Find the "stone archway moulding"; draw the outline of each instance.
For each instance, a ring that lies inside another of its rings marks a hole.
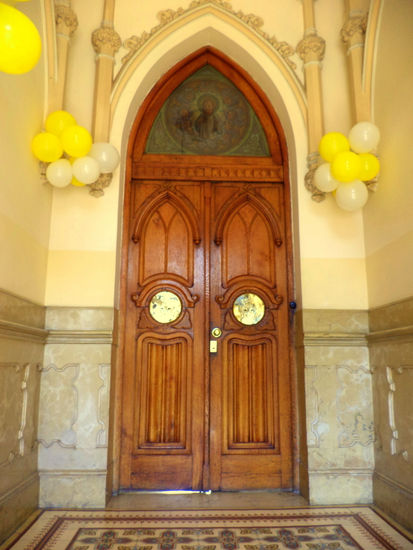
[[[285,42],[278,42],[275,37],[271,37],[261,29],[263,22],[261,18],[251,14],[245,15],[241,12],[236,12],[231,8],[229,3],[221,0],[194,0],[188,9],[166,10],[158,14],[161,23],[148,33],[144,32],[140,37],[132,36],[123,43],[130,50],[122,59],[122,65],[115,78],[111,99],[111,120],[117,106],[119,99],[129,80],[141,62],[156,45],[167,40],[172,34],[181,29],[190,27],[192,22],[196,22],[199,30],[199,23],[205,18],[206,24],[200,26],[205,29],[207,25],[211,28],[219,28],[223,25],[236,30],[243,35],[243,39],[253,42],[270,57],[271,61],[276,65],[293,92],[302,114],[305,119],[307,109],[305,93],[303,85],[295,72],[297,66],[291,58],[296,49]],[[197,50],[200,46],[208,44],[199,44]],[[188,34],[194,34],[189,30]]]
[[[128,150],[126,159],[124,154],[124,172],[121,177],[126,184],[125,196],[128,196],[128,184],[132,176],[132,146],[134,142],[130,137],[138,135],[144,140],[150,127],[150,122],[155,114],[154,101],[160,97],[165,100],[163,91],[168,82],[174,82],[174,74],[191,74],[193,70],[207,62],[213,66],[217,65],[228,78],[237,74],[243,79],[242,89],[248,98],[248,86],[255,89],[262,102],[262,115],[271,127],[270,120],[282,135],[284,130],[271,103],[262,91],[257,92],[258,86],[242,67],[224,54],[211,46],[200,48],[196,51],[191,51],[194,43],[186,44],[191,53],[170,66],[168,71],[162,70],[154,85],[146,84],[145,73],[142,74],[142,66],[146,68],[146,77],[154,67],[148,60],[148,69],[143,60],[139,71],[140,85],[135,88],[133,84],[129,83],[135,91],[134,97],[125,92],[123,118],[114,124],[114,135],[122,136],[124,151]],[[116,493],[119,488],[119,466],[122,390],[122,365],[124,344],[123,337],[123,315],[117,315],[115,337],[116,355],[111,386],[111,428],[112,436],[108,462],[112,467],[109,473],[109,493]],[[123,261],[122,276],[118,277],[117,285],[120,297],[118,312],[123,312],[130,297],[127,293],[124,281],[126,280],[125,261]],[[130,232],[127,227],[129,218],[128,211],[129,200],[125,201],[125,227],[122,239],[123,245],[118,247],[118,252],[124,251],[129,244]],[[132,239],[138,241],[140,230],[141,218],[139,218],[133,231]],[[272,221],[275,228],[274,239],[278,247],[281,243],[277,229],[278,225],[277,219]],[[296,117],[304,128],[303,119],[296,104]],[[289,181],[287,160],[284,160],[285,182]],[[298,467],[295,467],[294,486],[298,488]],[[120,192],[119,212],[123,211],[123,193]],[[283,138],[284,159],[288,159],[287,149]],[[220,226],[218,221],[218,232],[214,239],[220,240]],[[292,374],[292,387],[296,387],[295,374]],[[294,406],[294,424],[298,421]],[[291,213],[287,211],[286,218],[291,221]],[[152,78],[156,78],[158,72],[156,68]],[[294,439],[295,453],[299,452]],[[287,126],[293,127],[289,119]],[[295,137],[291,135],[291,146]],[[146,87],[150,88],[150,93],[146,92]],[[130,122],[134,122],[132,131]],[[156,200],[163,200],[161,195]],[[294,465],[299,464],[295,458]],[[137,103],[132,102],[138,97]],[[269,136],[273,135],[269,129]],[[151,209],[150,203],[147,208]]]

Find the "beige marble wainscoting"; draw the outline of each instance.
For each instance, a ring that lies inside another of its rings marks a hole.
[[[111,350],[113,322],[113,308],[48,307],[46,314],[46,327],[49,332],[45,348],[44,363],[41,378],[39,417],[39,461],[40,491],[39,506],[44,507],[80,507],[85,508],[104,507],[107,469],[108,423]]]
[[[413,531],[413,408],[412,404],[413,394],[413,298],[372,309],[370,313],[370,332],[369,341],[371,366],[373,373],[373,389],[376,432],[375,455],[375,471],[373,483],[374,502],[402,525]]]
[[[0,541],[6,537],[37,508],[38,503],[39,483],[37,471],[37,448],[36,439],[41,366],[43,361],[43,350],[46,333],[44,329],[44,307],[13,295],[4,291],[0,291]]]
[[[373,449],[374,437],[371,380],[367,342],[368,324],[368,312],[356,310],[305,310],[297,313],[297,325],[300,365],[304,369],[307,445],[308,455],[309,497],[311,504],[351,504],[372,502],[372,479],[374,463]]]

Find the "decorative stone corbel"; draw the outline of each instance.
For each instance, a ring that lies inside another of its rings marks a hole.
[[[320,156],[317,152],[307,155],[307,162],[308,170],[305,175],[304,180],[305,188],[311,193],[312,199],[316,202],[321,202],[325,200],[326,194],[317,188],[313,183],[315,170],[316,170],[320,163]]]

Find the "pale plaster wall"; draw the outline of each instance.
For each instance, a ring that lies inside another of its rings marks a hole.
[[[51,189],[41,183],[39,164],[31,153],[30,144],[33,136],[42,129],[45,94],[44,55],[36,67],[26,74],[12,75],[0,72],[0,108],[1,112],[0,135],[0,542],[37,508],[39,489],[37,466],[37,423],[39,403],[40,372],[43,358],[44,330],[44,307],[38,304],[44,304],[51,203]],[[43,16],[37,1],[19,5],[20,10],[30,17],[42,36]]]
[[[371,197],[364,210],[367,276],[369,293],[369,307],[378,307],[413,295],[413,186],[413,157],[411,153],[411,143],[413,124],[413,113],[410,107],[413,84],[413,73],[409,68],[411,64],[411,53],[413,49],[413,4],[407,0],[384,0],[376,61],[374,97],[374,119],[382,134],[379,149],[381,168],[378,190]]]
[[[1,253],[0,288],[4,289],[39,303],[43,303],[46,283],[47,253],[49,236],[51,201],[51,187],[41,183],[39,164],[32,154],[30,144],[32,139],[42,128],[45,91],[44,82],[44,56],[31,72],[20,75],[12,75],[0,72],[0,94],[1,116],[0,139],[0,243]],[[39,8],[32,3],[27,3],[18,8],[28,15],[42,34],[42,15]]]
[[[134,118],[143,99],[165,71],[191,52],[208,44],[217,47],[246,69],[266,93],[274,105],[284,126],[289,146],[292,186],[297,215],[294,220],[296,257],[298,300],[301,286],[303,307],[362,309],[367,306],[367,298],[362,217],[361,213],[350,214],[339,210],[330,196],[323,204],[315,204],[303,186],[307,151],[305,123],[293,92],[273,60],[261,46],[259,38],[248,36],[241,27],[212,17],[205,16],[147,42],[145,51],[123,89],[113,115],[113,123],[110,141],[121,150],[122,163],[104,197],[97,200],[89,196],[86,189],[75,188],[54,190],[46,300],[48,305],[109,306],[114,304],[114,290],[117,286],[114,262],[116,251],[116,226],[119,221],[119,199],[122,195],[127,138]],[[323,65],[323,89],[326,117],[326,131],[337,130],[347,133],[351,126],[345,51],[339,34],[344,18],[344,7],[338,10],[326,0],[321,0],[315,4],[319,34],[327,40],[326,56]],[[74,114],[80,123],[90,127],[94,71],[94,52],[90,43],[91,32],[100,25],[100,15],[96,9],[92,15],[86,3],[75,0],[71,4],[78,16],[80,25],[73,37],[70,55],[65,107]],[[302,7],[300,3],[268,2],[262,0],[254,5],[254,13],[264,19],[262,29],[279,40],[285,40],[294,47],[302,37]],[[132,12],[127,0],[117,0],[114,27],[123,39],[149,31],[159,23],[156,16],[160,10],[182,8],[187,9],[189,4],[156,0]],[[297,65],[293,78],[299,87],[303,85],[302,63],[296,54],[292,58]],[[233,9],[251,13],[251,5],[245,0],[232,3]],[[115,73],[121,66],[121,60],[127,52],[124,47],[116,55]]]

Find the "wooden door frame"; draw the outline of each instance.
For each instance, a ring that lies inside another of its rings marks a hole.
[[[146,177],[147,174],[136,174],[138,166],[140,170],[156,166],[156,162],[142,163],[146,141],[155,118],[161,106],[174,89],[187,78],[202,67],[209,64],[218,70],[238,87],[250,103],[260,120],[266,134],[271,156],[257,161],[264,179],[283,180],[284,190],[286,225],[285,231],[286,237],[288,291],[288,302],[294,299],[291,203],[287,147],[284,131],[272,105],[266,96],[245,70],[221,52],[211,47],[205,47],[191,54],[168,71],[156,84],[143,102],[136,116],[129,138],[126,162],[120,271],[119,309],[115,310],[110,398],[107,495],[108,499],[119,491],[122,418],[124,335],[125,327],[125,312],[127,300],[129,225],[130,216],[132,180],[137,177]],[[289,331],[289,361],[291,385],[291,429],[293,480],[293,489],[299,491],[298,437],[297,390],[297,370],[295,354],[293,347],[294,337],[293,326],[290,322]],[[274,163],[275,140],[279,140],[283,158]],[[226,157],[215,158],[220,166],[225,165]],[[245,168],[254,167],[257,163],[246,160]],[[199,157],[194,157],[194,168],[201,166]],[[214,165],[214,157],[208,157],[209,168]],[[208,170],[201,179],[212,179]],[[179,166],[179,157],[174,157],[173,162]],[[241,170],[240,180],[246,179]],[[203,167],[206,160],[203,156]]]

